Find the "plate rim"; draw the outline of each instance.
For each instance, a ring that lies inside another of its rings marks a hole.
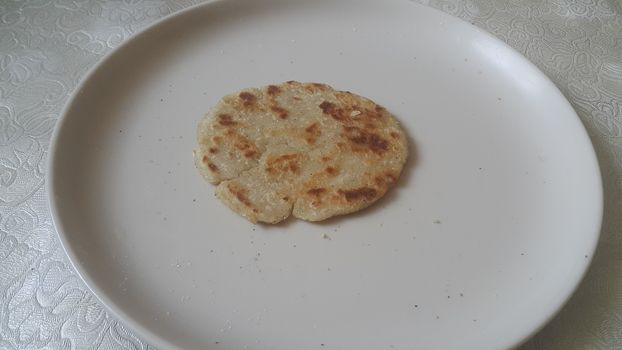
[[[56,181],[55,170],[57,166],[58,148],[61,133],[67,122],[69,113],[85,87],[94,75],[98,73],[112,58],[157,28],[184,16],[188,13],[209,7],[216,3],[229,0],[206,0],[162,17],[126,38],[123,42],[99,59],[83,76],[67,99],[54,127],[49,146],[45,178],[45,187],[48,199],[47,203],[56,235],[72,267],[87,288],[107,311],[152,346],[168,349],[181,349],[180,347],[146,328],[112,301],[97,285],[86,269],[82,267],[72,244],[68,238],[64,224],[56,204],[57,192],[54,185]],[[468,26],[479,35],[483,35],[519,58],[523,63],[532,68],[535,74],[540,75],[546,87],[559,96],[568,109],[574,116],[573,120],[578,124],[582,134],[590,147],[588,152],[595,171],[595,188],[597,200],[596,215],[598,223],[594,229],[591,245],[588,249],[587,262],[576,276],[571,288],[563,291],[560,301],[537,326],[522,335],[517,341],[507,344],[509,348],[516,349],[534,336],[552,321],[555,316],[566,306],[582,283],[589,270],[601,236],[604,211],[604,193],[602,175],[600,164],[594,145],[585,125],[570,102],[555,83],[538,67],[523,54],[491,33],[463,19],[430,6],[408,0],[390,0],[396,3],[401,2],[430,11],[446,21]],[[371,0],[356,0],[364,3]],[[331,0],[321,0],[330,4]],[[296,3],[301,0],[289,0]]]

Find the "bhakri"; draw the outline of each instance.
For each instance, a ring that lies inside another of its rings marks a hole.
[[[248,88],[224,97],[212,108],[200,122],[197,129],[198,148],[194,152],[195,163],[202,176],[209,182],[217,185],[216,196],[226,205],[252,222],[277,223],[292,215],[303,220],[316,221],[354,212],[369,206],[380,198],[395,184],[401,173],[408,155],[407,139],[399,124],[389,112],[369,99],[346,91],[338,91],[325,84],[289,81],[284,83],[257,88]]]

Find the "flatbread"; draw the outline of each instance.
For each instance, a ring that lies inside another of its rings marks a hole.
[[[290,82],[258,88],[249,88],[223,97],[198,124],[198,148],[194,152],[196,166],[206,180],[217,185],[216,196],[233,210],[253,222],[277,223],[292,215],[303,220],[316,221],[353,212],[368,206],[383,196],[399,177],[408,155],[407,138],[397,122],[386,109],[365,98],[349,92],[337,91],[325,84]]]

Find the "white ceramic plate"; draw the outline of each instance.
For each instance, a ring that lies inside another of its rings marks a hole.
[[[65,249],[82,278],[108,308],[157,347],[205,349],[495,349],[517,345],[544,324],[567,300],[587,268],[599,234],[602,195],[598,167],[589,139],[574,111],[553,84],[521,55],[475,27],[434,10],[405,1],[249,1],[227,0],[201,5],[168,18],[125,43],[91,72],[70,102],[58,127],[51,153],[49,187],[54,220]],[[249,223],[215,200],[212,187],[198,175],[191,158],[197,121],[223,95],[237,89],[290,80],[322,82],[372,98],[395,114],[411,138],[411,158],[398,185],[385,199],[361,213],[316,224],[292,220],[280,226],[257,226]]]

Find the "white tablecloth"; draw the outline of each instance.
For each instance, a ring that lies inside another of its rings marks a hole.
[[[157,19],[191,5],[195,1],[133,0],[106,2],[91,0],[48,0],[14,1],[0,1],[0,340],[0,349],[145,349],[151,347],[107,313],[76,275],[59,244],[48,210],[45,186],[45,166],[50,137],[56,121],[69,95],[88,69],[127,38]],[[532,1],[457,0],[419,1],[464,19],[490,32],[521,52],[549,76],[571,102],[590,134],[598,155],[603,175],[605,195],[605,214],[601,240],[592,265],[583,283],[568,304],[557,317],[521,349],[622,349],[622,3],[615,0],[554,0]]]

